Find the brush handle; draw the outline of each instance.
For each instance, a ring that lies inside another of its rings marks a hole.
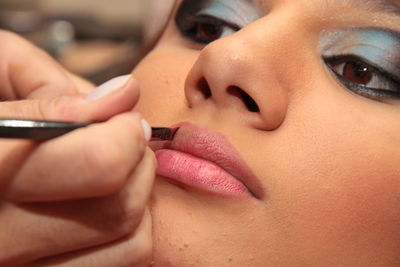
[[[39,141],[46,140],[58,137],[65,134],[77,129],[89,126],[91,123],[56,121],[25,120],[15,119],[0,119],[0,138],[11,138],[35,140]],[[152,141],[161,140],[171,140],[177,129],[172,128],[158,127],[152,127]]]
[[[90,123],[69,122],[55,121],[24,120],[14,119],[4,119],[0,121],[0,138],[16,138],[20,139],[41,140],[46,140],[54,138],[60,136],[76,129],[88,126]]]

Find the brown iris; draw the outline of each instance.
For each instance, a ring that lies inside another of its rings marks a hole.
[[[222,26],[204,22],[202,23],[198,23],[196,29],[196,37],[201,40],[213,41],[221,37],[223,31]]]
[[[352,62],[348,62],[344,64],[343,73],[343,77],[347,80],[356,84],[362,85],[366,85],[372,81],[374,72],[374,69],[368,65],[362,63]]]

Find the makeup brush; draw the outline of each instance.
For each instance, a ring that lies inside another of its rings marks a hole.
[[[41,141],[51,139],[65,134],[73,130],[89,126],[94,123],[69,122],[61,121],[48,121],[32,120],[10,119],[0,119],[0,138],[11,138],[35,140]],[[152,127],[151,141],[172,140],[176,132],[179,128],[156,127]]]

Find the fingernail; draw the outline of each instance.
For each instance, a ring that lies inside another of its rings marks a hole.
[[[112,79],[99,86],[93,91],[88,94],[85,100],[89,103],[93,102],[108,95],[113,92],[119,89],[125,85],[131,77],[131,75],[123,75],[125,76],[120,76]]]
[[[147,121],[143,119],[142,118],[141,123],[144,133],[144,136],[146,140],[146,141],[150,141],[152,132],[151,127]]]

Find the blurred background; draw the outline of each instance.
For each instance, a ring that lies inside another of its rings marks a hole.
[[[143,33],[143,25],[146,14],[146,0],[29,0],[0,0],[0,28],[9,30],[19,33],[47,51],[69,70],[98,84],[118,75],[129,73],[141,57]]]

